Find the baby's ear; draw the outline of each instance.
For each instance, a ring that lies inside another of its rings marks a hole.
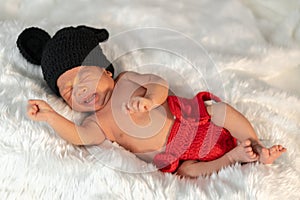
[[[22,54],[25,59],[33,64],[40,65],[43,51],[47,43],[51,38],[49,34],[45,31],[39,28],[35,27],[31,27],[26,29],[18,36],[17,42],[16,42],[21,54]]]
[[[107,70],[104,71],[110,76],[113,77],[113,76],[112,72],[111,72]]]
[[[99,29],[91,27],[86,26],[84,25],[80,25],[82,26],[77,26],[77,28],[84,29],[88,30],[93,32],[98,40],[98,42],[102,42],[106,41],[109,37],[109,34],[107,30],[105,29]]]
[[[113,79],[114,76],[114,70],[115,72],[113,65],[111,64],[105,69],[110,72],[112,76]]]

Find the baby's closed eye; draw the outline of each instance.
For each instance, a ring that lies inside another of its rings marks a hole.
[[[70,99],[73,89],[74,88],[70,86],[70,87],[65,88],[62,93],[62,97],[67,100]]]

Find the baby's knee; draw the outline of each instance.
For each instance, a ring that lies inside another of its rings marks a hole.
[[[208,113],[211,117],[218,116],[222,115],[223,117],[226,113],[226,112],[230,110],[230,106],[227,103],[223,102],[216,102],[218,103],[213,103],[209,105],[206,105],[206,109]]]
[[[219,126],[223,127],[226,119],[228,116],[228,112],[230,112],[230,106],[226,103],[222,102],[218,102],[211,105],[207,106],[207,111],[208,113],[211,117],[211,121],[218,126]]]

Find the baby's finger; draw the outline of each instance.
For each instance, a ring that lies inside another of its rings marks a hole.
[[[140,110],[139,111],[141,100],[139,97],[135,97],[131,99],[130,100],[127,105],[128,109],[131,113],[134,112],[139,112]]]
[[[129,102],[125,104],[125,110],[130,113],[133,113],[134,111],[134,110],[130,102]]]
[[[31,118],[35,116],[36,114],[38,112],[31,108],[27,111],[27,115]]]
[[[147,102],[143,101],[142,101],[140,102],[139,103],[139,110],[140,112],[144,112],[148,111],[148,107]]]
[[[131,103],[131,107],[133,111],[139,111],[139,106],[140,102],[139,99],[132,99]]]
[[[35,111],[35,109],[34,105],[27,105],[27,111],[28,113],[34,111]]]
[[[153,109],[154,107],[152,100],[147,98],[144,98],[140,107],[141,110],[143,110],[143,112],[149,111]]]
[[[28,104],[33,105],[37,105],[41,103],[42,101],[41,100],[37,100],[31,99],[32,100],[28,100]]]
[[[32,105],[36,105],[40,108],[49,108],[50,107],[45,101],[41,100],[30,100],[29,99],[28,104]]]
[[[129,111],[134,111],[134,108],[133,103],[134,105],[133,101],[131,101],[128,103],[128,107]]]
[[[39,107],[37,105],[33,105],[32,107],[34,111],[38,112],[39,111]]]

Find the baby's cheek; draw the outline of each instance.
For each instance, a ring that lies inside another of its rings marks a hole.
[[[73,101],[73,98],[69,97],[71,98],[65,99],[64,98],[65,103],[73,110],[77,110],[76,111],[78,110],[78,106],[77,106],[75,101]]]

